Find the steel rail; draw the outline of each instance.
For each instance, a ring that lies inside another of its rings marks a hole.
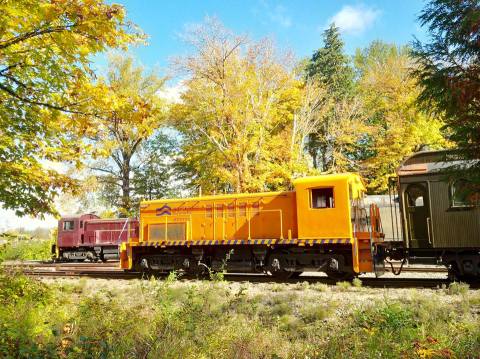
[[[119,268],[102,268],[98,265],[90,267],[86,265],[78,266],[69,265],[65,267],[55,267],[56,263],[49,268],[43,266],[29,265],[17,266],[11,265],[3,266],[14,271],[18,271],[33,277],[84,277],[102,279],[136,279],[149,278],[152,276],[143,273],[135,272],[126,272]],[[380,288],[438,288],[448,285],[449,281],[445,278],[377,278],[361,277],[362,285],[367,287]],[[335,285],[336,281],[326,277],[309,275],[305,274],[295,279],[278,279],[268,275],[251,273],[247,274],[243,273],[225,273],[224,277],[226,281],[237,282],[266,283],[298,283],[307,282],[311,284],[322,283],[329,285]],[[194,277],[181,276],[179,280],[189,280],[194,279]],[[167,274],[155,274],[154,276],[158,278],[164,278]]]

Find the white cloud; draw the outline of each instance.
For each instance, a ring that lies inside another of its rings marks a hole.
[[[164,88],[164,89],[159,92],[159,97],[164,98],[167,102],[172,103],[180,103],[181,101],[181,94],[186,90],[186,86],[184,85],[183,81],[179,81],[176,85]]]
[[[288,28],[292,25],[291,17],[288,14],[287,10],[284,6],[280,5],[276,5],[273,9],[269,9],[268,14],[269,17],[271,21],[278,24],[283,27]]]
[[[280,4],[274,5],[268,0],[259,0],[258,2],[251,10],[254,16],[258,18],[263,24],[267,24],[268,22],[273,23],[285,28],[288,28],[292,26],[292,20],[287,8]]]
[[[369,28],[375,21],[381,13],[379,10],[361,5],[352,6],[350,5],[345,5],[339,12],[329,19],[328,24],[335,23],[336,26],[340,28],[340,31],[347,33],[360,33]]]

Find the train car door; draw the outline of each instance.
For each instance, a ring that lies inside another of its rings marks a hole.
[[[407,233],[411,248],[432,248],[431,227],[431,218],[429,202],[429,197],[428,182],[417,182],[415,183],[411,183],[406,187],[404,195],[407,226]]]

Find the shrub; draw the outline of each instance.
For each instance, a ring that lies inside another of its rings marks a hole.
[[[321,292],[326,292],[329,288],[329,286],[323,283],[316,283],[310,287],[313,288],[311,289]]]
[[[362,281],[358,278],[354,278],[352,282],[352,285],[357,288],[358,288],[362,287]]]
[[[48,260],[52,258],[51,247],[54,242],[53,240],[39,239],[28,239],[24,240],[17,240],[7,243],[4,247],[0,252],[0,260]]]
[[[452,283],[451,283],[446,291],[448,295],[464,295],[468,293],[469,288],[469,284],[460,282],[454,282]]]
[[[336,288],[341,291],[345,291],[351,288],[352,285],[353,284],[347,281],[341,281],[336,283]]]
[[[319,305],[309,305],[311,306],[306,306],[301,309],[300,312],[302,318],[304,322],[308,324],[323,320],[324,319],[328,316],[329,312],[329,308],[327,305],[327,307]]]

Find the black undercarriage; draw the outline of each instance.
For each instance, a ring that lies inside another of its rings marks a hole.
[[[375,257],[375,261],[385,261],[394,260],[407,261],[411,264],[438,265],[444,265],[448,270],[450,279],[455,280],[480,280],[480,250],[477,248],[437,248],[433,249],[415,248],[405,248],[402,241],[396,241],[394,242],[384,242],[376,244]]]
[[[81,262],[87,260],[92,261],[96,261],[119,260],[119,253],[118,246],[99,246],[89,247],[85,246],[83,247],[79,247],[59,248],[59,257],[55,260],[60,261],[79,261]],[[55,254],[56,248],[54,244],[52,247],[52,254]]]
[[[166,248],[136,247],[134,254],[134,269],[140,271],[166,272],[176,270],[184,271],[190,274],[203,274],[212,271],[263,273],[269,273],[276,277],[283,278],[295,277],[306,271],[321,271],[326,273],[331,277],[338,280],[352,279],[354,275],[352,265],[351,248],[340,245],[332,245],[327,247],[302,247],[285,245],[272,247],[268,246],[230,246],[172,247]]]

